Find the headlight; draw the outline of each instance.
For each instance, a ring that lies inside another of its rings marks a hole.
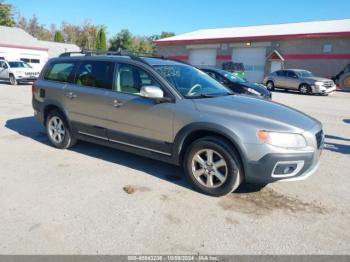
[[[321,82],[316,82],[313,84],[321,86],[325,83]]]
[[[247,91],[253,94],[260,96],[261,94],[255,90],[251,88],[248,88]]]
[[[306,140],[305,140],[304,136],[303,136],[299,134],[287,133],[271,132],[263,130],[259,130],[261,131],[258,131],[257,136],[260,142],[268,144],[274,146],[284,148],[303,148],[307,146]]]

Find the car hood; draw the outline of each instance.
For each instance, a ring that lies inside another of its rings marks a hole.
[[[256,91],[265,96],[269,96],[270,92],[269,90],[268,90],[264,87],[258,84],[247,82],[241,84],[243,85],[243,86],[254,89]]]
[[[222,115],[235,117],[237,120],[248,121],[259,123],[262,128],[267,128],[270,126],[277,127],[281,127],[281,130],[290,130],[302,132],[310,129],[321,122],[299,111],[281,104],[247,96],[242,96],[234,95],[232,96],[228,96],[203,99],[195,99],[194,102],[197,108],[197,110],[204,114],[211,116]]]
[[[319,77],[306,77],[308,78],[303,78],[310,81],[319,82],[328,82],[333,80],[325,78]]]

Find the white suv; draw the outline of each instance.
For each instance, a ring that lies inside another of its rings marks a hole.
[[[34,69],[28,64],[22,61],[12,61],[0,60],[0,79],[10,81],[11,85],[15,85],[20,82],[31,82],[35,81],[41,73]]]

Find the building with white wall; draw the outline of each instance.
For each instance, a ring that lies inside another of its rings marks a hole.
[[[0,59],[13,60],[21,60],[29,63],[32,67],[36,69],[41,70],[49,58],[57,57],[62,53],[67,52],[71,52],[80,51],[79,47],[73,44],[58,43],[54,42],[45,41],[41,41],[35,38],[20,28],[0,26]]]

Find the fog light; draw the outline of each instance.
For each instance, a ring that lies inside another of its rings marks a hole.
[[[272,173],[272,177],[289,177],[297,175],[302,169],[304,165],[304,161],[293,161],[289,162],[277,162],[275,166]]]

